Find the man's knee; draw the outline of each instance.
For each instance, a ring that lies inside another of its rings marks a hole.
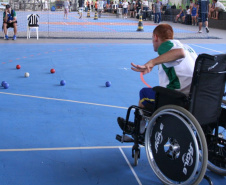
[[[3,23],[3,28],[7,28],[7,23]]]
[[[17,27],[17,23],[13,23],[13,27],[16,28]]]

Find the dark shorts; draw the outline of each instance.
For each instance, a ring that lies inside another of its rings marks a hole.
[[[12,28],[14,28],[14,25],[12,24],[17,23],[17,21],[13,23],[7,23],[7,29],[11,27]],[[4,23],[6,23],[5,21]]]
[[[204,22],[208,21],[208,14],[206,13],[200,13],[198,16],[198,22]]]
[[[154,105],[155,101],[155,91],[151,88],[144,88],[140,90],[140,103],[146,107],[149,107],[150,105]]]
[[[128,13],[128,9],[127,8],[123,8],[123,14],[127,14]]]

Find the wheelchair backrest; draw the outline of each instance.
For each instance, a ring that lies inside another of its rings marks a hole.
[[[190,92],[189,96],[190,100],[190,106],[189,111],[194,115],[201,125],[203,125],[218,122],[219,117],[221,112],[221,103],[225,88],[226,74],[226,54],[214,55],[200,54],[196,60]]]

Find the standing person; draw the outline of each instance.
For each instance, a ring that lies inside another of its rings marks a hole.
[[[220,0],[213,0],[213,1],[215,4],[215,9],[214,9],[216,13],[216,15],[214,19],[218,19],[218,16],[219,12],[225,12],[225,8],[223,4],[220,2],[218,1]]]
[[[72,9],[72,1],[70,0],[69,3],[69,5],[70,3],[69,8],[70,13]]]
[[[162,6],[161,2],[158,1],[160,0],[156,0],[156,3],[154,5],[154,13],[155,17],[154,22],[156,23],[160,23],[161,21],[161,14]]]
[[[47,0],[45,0],[44,5],[44,10],[48,10],[48,4]]]
[[[10,27],[14,28],[14,33],[13,40],[16,40],[17,28],[17,19],[15,10],[11,9],[11,6],[10,5],[6,5],[5,11],[3,13],[3,28],[5,36],[6,41],[7,40],[9,39],[7,33],[7,29]]]
[[[84,0],[78,0],[79,6],[79,16],[80,14],[79,19],[81,19],[83,14]]]
[[[197,55],[193,49],[187,45],[183,45],[179,40],[174,40],[174,33],[172,27],[168,24],[160,24],[154,29],[152,39],[154,51],[158,52],[159,56],[155,58],[151,59],[144,65],[138,65],[131,62],[132,70],[146,74],[152,71],[153,67],[157,65],[159,70],[158,74],[159,80],[159,85],[166,88],[176,90],[184,93],[188,95],[190,90],[195,62]],[[148,108],[152,107],[154,111],[155,95],[155,91],[151,88],[143,88],[140,92],[139,106],[143,108]],[[134,130],[134,123],[130,122],[125,129],[126,134],[132,134]],[[123,131],[125,123],[125,119],[118,117],[117,122]],[[144,133],[145,124],[141,123],[140,134]]]
[[[195,25],[193,26],[197,25],[197,6],[198,5],[194,4],[191,11],[192,21],[192,25]]]
[[[91,9],[93,12],[93,4],[94,6],[93,0],[91,2]]]
[[[135,9],[135,5],[136,3],[137,2],[133,1],[130,6],[130,16],[131,18],[135,17],[134,13]]]
[[[64,3],[64,19],[66,17],[67,20],[68,18],[69,7],[70,5],[69,0],[65,0]]]
[[[99,3],[98,0],[96,0],[95,5],[95,11],[99,10],[98,9],[98,7]]]
[[[139,14],[141,7],[141,2],[142,1],[138,0],[136,2],[136,10],[137,18],[139,18]]]
[[[195,3],[193,3],[193,0],[190,0],[190,2],[189,7],[191,11]]]
[[[103,10],[104,2],[101,0],[100,0],[98,4],[98,17],[100,18]]]
[[[89,0],[88,1],[88,10],[90,10],[90,4]]]
[[[146,20],[148,19],[146,19],[147,17],[148,6],[148,2],[149,1],[145,0],[142,2],[143,7],[143,11],[144,11],[143,15],[143,19]]]
[[[209,33],[208,22],[208,15],[210,14],[209,1],[210,0],[198,0],[198,4],[197,11],[198,17],[199,29],[198,33],[202,33],[202,29],[201,31],[203,23],[204,21],[206,32]]]
[[[124,1],[122,4],[123,9],[124,19],[127,19],[128,7],[128,2],[125,0]]]

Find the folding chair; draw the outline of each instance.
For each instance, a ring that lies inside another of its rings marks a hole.
[[[37,37],[37,41],[39,38],[38,30],[39,28],[39,24],[38,26],[39,19],[39,15],[37,14],[31,14],[27,16],[27,22],[28,20],[27,29],[27,39],[30,38],[31,29],[36,29]]]

